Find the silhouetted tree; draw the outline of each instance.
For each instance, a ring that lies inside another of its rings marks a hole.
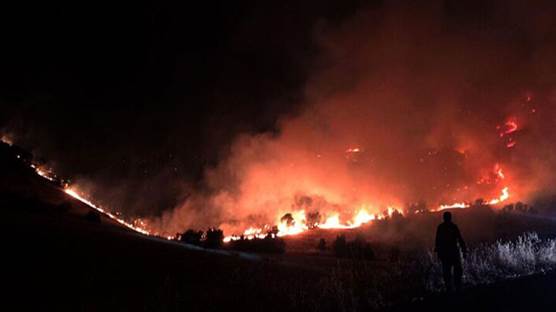
[[[396,219],[403,218],[403,214],[396,210],[395,209],[392,213],[391,217],[392,219]]]
[[[321,216],[319,212],[317,211],[313,211],[315,212],[309,212],[306,217],[306,223],[310,229],[315,228],[321,221]]]
[[[295,221],[291,213],[287,213],[280,219],[281,223],[285,223],[288,226],[293,226],[295,222]]]

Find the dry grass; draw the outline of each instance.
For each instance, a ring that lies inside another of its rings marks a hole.
[[[464,262],[464,284],[470,286],[492,283],[501,280],[545,272],[556,268],[556,239],[541,239],[536,232],[530,232],[518,236],[517,239],[508,241],[497,241],[491,244],[483,244],[470,250],[468,255]],[[426,280],[426,287],[428,291],[439,291],[443,289],[441,267],[433,257],[432,253],[428,253],[428,258],[430,270]]]
[[[360,261],[338,261],[328,276],[321,281],[322,299],[339,311],[350,311],[375,310],[385,308],[400,303],[412,301],[431,293],[444,291],[441,268],[432,251],[424,254],[416,254],[406,257],[401,261],[380,264],[376,262]],[[541,239],[534,231],[520,235],[515,240],[499,241],[489,244],[482,244],[470,249],[467,257],[464,262],[464,285],[467,287],[495,282],[528,275],[550,271],[556,268],[556,239]]]

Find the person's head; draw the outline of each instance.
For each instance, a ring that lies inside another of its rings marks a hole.
[[[452,218],[452,216],[451,212],[444,212],[443,217],[444,222],[451,222]]]

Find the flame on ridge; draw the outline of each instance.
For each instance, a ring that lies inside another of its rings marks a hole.
[[[396,213],[402,215],[401,210],[394,207],[388,207],[387,211],[383,214],[373,214],[369,213],[367,208],[364,206],[354,215],[353,219],[345,223],[341,222],[339,213],[334,213],[327,217],[323,223],[316,224],[312,227],[323,229],[353,229],[376,220],[380,220],[387,217],[391,217]],[[284,221],[280,221],[278,227],[278,232],[276,236],[280,237],[300,234],[310,229],[305,223],[305,211],[301,210],[293,214],[295,222],[290,224]],[[260,228],[250,227],[240,236],[236,235],[225,236],[224,242],[241,239],[241,237],[247,239],[264,238],[269,231],[269,226]],[[488,200],[485,204],[496,205],[510,198],[509,187],[506,186],[502,189],[499,197]],[[458,208],[462,209],[471,207],[471,203],[459,202],[460,203],[447,204],[441,205],[431,211],[436,212],[448,209],[454,209]],[[420,213],[418,211],[414,213]]]
[[[300,234],[312,228],[329,229],[350,229],[357,228],[370,222],[392,216],[396,213],[402,215],[402,210],[391,206],[382,214],[371,214],[367,206],[363,204],[354,215],[352,219],[344,223],[341,222],[340,213],[333,213],[327,217],[323,223],[308,225],[306,224],[307,220],[304,209],[291,213],[293,222],[286,222],[283,220],[278,221],[276,236],[280,237]],[[136,222],[131,223],[119,217],[119,213],[113,213],[97,205],[82,195],[73,187],[65,185],[64,192],[69,195],[122,225],[137,232],[145,235],[161,237],[169,240],[174,239],[174,236],[162,236],[157,233],[150,232],[145,224],[142,220],[135,220]],[[251,227],[245,230],[241,236],[235,235],[226,236],[223,242],[229,242],[233,240],[237,240],[243,237],[247,239],[260,238],[266,237],[271,230],[271,226],[265,225],[263,228]],[[57,176],[49,169],[42,168],[34,164],[30,164],[30,167],[34,169],[39,176],[53,182],[58,180]],[[510,198],[509,186],[505,186],[502,190],[500,196],[485,202],[490,205],[496,205]],[[469,203],[461,202],[450,204],[444,204],[430,211],[441,211],[446,209],[463,208],[471,207]],[[495,167],[495,174],[502,180],[506,177],[498,164]]]

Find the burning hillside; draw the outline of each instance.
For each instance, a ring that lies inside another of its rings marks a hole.
[[[395,214],[408,214],[425,212],[416,205],[412,208],[389,206],[382,212],[373,212],[373,206],[369,203],[365,203],[357,207],[353,207],[353,214],[346,213],[346,208],[339,205],[333,206],[326,212],[314,209],[318,207],[327,208],[327,204],[325,198],[321,196],[316,199],[322,202],[313,202],[314,198],[307,196],[296,196],[291,210],[287,212],[273,223],[257,224],[246,229],[238,235],[234,234],[225,237],[225,242],[243,237],[249,239],[257,237],[262,238],[271,233],[279,237],[299,234],[315,228],[324,229],[352,229],[373,221],[391,217]],[[136,219],[128,222],[121,212],[103,208],[93,202],[78,190],[76,185],[70,185],[59,177],[48,167],[35,163],[30,159],[24,159],[18,153],[17,157],[27,164],[41,177],[62,187],[65,193],[71,196],[124,226],[142,234],[161,237],[174,240],[174,236],[166,232],[154,229],[146,222],[140,219]],[[481,178],[475,183],[480,184],[492,184],[496,187],[505,182],[505,175],[498,164],[494,168],[490,178]],[[509,186],[502,187],[500,196],[484,203],[491,205],[496,205],[510,198]],[[435,211],[453,208],[466,208],[472,205],[467,202],[448,204],[442,204],[430,210]],[[360,148],[348,149],[345,153],[360,153]],[[11,146],[13,142],[1,141]],[[354,158],[348,157],[349,162]]]
[[[207,193],[195,193],[173,210],[165,212],[161,218],[151,220],[152,227],[172,231],[203,225],[209,220],[229,233],[252,235],[265,232],[276,224],[281,233],[298,233],[313,227],[330,228],[348,228],[398,212],[403,214],[412,213],[426,207],[430,210],[468,207],[471,201],[482,199],[490,205],[498,205],[509,199],[527,201],[545,190],[554,180],[547,170],[555,167],[553,160],[544,156],[553,154],[552,132],[547,132],[554,119],[551,91],[539,87],[527,77],[535,73],[533,67],[521,66],[518,70],[512,63],[521,61],[511,45],[492,41],[487,37],[476,37],[479,44],[467,45],[468,38],[443,30],[444,22],[435,17],[436,12],[423,9],[406,16],[404,12],[394,11],[379,17],[374,11],[364,12],[339,27],[322,31],[318,36],[322,47],[321,66],[306,86],[304,109],[296,116],[280,120],[278,134],[243,135],[236,140],[228,158],[206,172]],[[434,40],[424,45],[422,40],[432,36]]]
[[[219,143],[188,128],[189,140],[167,135],[169,128],[161,128],[158,133],[135,123],[126,129],[127,111],[117,121],[118,129],[154,133],[146,147],[149,159],[155,159],[154,169],[133,153],[145,142],[125,145],[130,135],[121,134],[124,144],[116,144],[120,153],[110,153],[95,131],[86,132],[104,149],[88,150],[77,134],[69,133],[78,142],[76,150],[98,169],[78,173],[67,193],[102,211],[109,212],[128,226],[144,232],[170,237],[189,228],[219,227],[232,239],[241,235],[252,237],[272,232],[279,236],[296,234],[315,228],[351,228],[396,214],[408,215],[451,208],[467,208],[476,200],[498,207],[509,201],[528,201],[552,191],[556,166],[554,85],[556,80],[550,71],[554,64],[555,44],[549,40],[551,17],[538,17],[532,25],[525,25],[511,35],[522,34],[531,40],[516,40],[494,31],[486,31],[469,20],[469,25],[460,24],[449,7],[386,4],[380,8],[363,8],[338,23],[314,23],[311,35],[318,52],[312,56],[310,72],[300,86],[302,96],[294,96],[297,109],[276,115],[270,127],[259,126],[236,135],[220,148]],[[510,5],[506,13],[492,17],[494,30],[500,25],[515,25],[515,16],[508,12],[528,12],[528,8]],[[203,164],[195,178],[187,180],[179,165],[195,160]],[[188,158],[160,152],[167,145],[186,146]],[[211,132],[227,132],[227,128],[217,123],[223,114],[206,119]],[[150,125],[171,124],[169,115],[145,116]],[[48,178],[54,173],[39,165],[36,172]],[[204,149],[188,148],[192,141],[204,141]],[[61,152],[63,159],[73,161],[78,158]],[[60,161],[56,165],[68,171],[71,166]],[[260,116],[254,114],[250,120],[257,124]],[[250,86],[245,94],[252,94],[255,88]],[[100,160],[89,154],[100,154]],[[211,151],[212,158],[203,156]]]

